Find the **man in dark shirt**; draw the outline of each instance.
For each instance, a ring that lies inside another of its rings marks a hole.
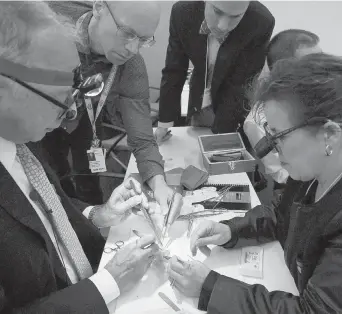
[[[139,53],[139,49],[149,47],[154,44],[154,33],[159,22],[160,10],[158,4],[151,2],[106,2],[102,1],[88,2],[59,2],[49,2],[50,7],[56,12],[72,19],[76,26],[78,36],[81,40],[77,45],[84,71],[88,72],[95,68],[97,72],[101,72],[106,81],[113,65],[118,65],[117,72],[103,110],[103,115],[115,125],[124,127],[128,136],[128,143],[136,157],[138,168],[143,180],[150,186],[156,199],[161,206],[163,210],[167,210],[167,202],[171,200],[174,191],[167,186],[164,176],[163,161],[153,136],[149,99],[149,85],[146,67],[143,59]],[[71,135],[71,147],[75,172],[88,172],[88,162],[86,152],[90,147],[93,135],[91,124],[86,111],[82,117],[77,128]],[[101,196],[98,177],[76,177],[77,192],[82,199],[91,203],[97,203],[101,201],[98,197],[94,198],[96,194]],[[175,215],[181,204],[181,195],[177,194],[174,203],[172,211]],[[47,139],[47,146],[53,144],[53,140]],[[96,123],[98,127],[102,120],[100,116]],[[95,108],[96,103],[92,103]]]
[[[266,48],[274,27],[274,18],[265,6],[256,1],[211,1],[207,2],[197,1],[180,1],[173,5],[170,21],[170,33],[165,65],[162,74],[160,94],[159,123],[155,136],[158,142],[166,138],[167,130],[177,122],[181,112],[181,95],[190,60],[194,67],[190,82],[190,89],[188,109],[188,118],[193,126],[211,127],[214,133],[234,132],[244,120],[245,86],[264,66]]]

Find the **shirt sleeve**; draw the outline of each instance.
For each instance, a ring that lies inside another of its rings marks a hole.
[[[99,291],[104,300],[107,305],[120,296],[120,291],[118,286],[115,280],[111,274],[105,269],[102,269],[89,278],[94,284]],[[91,210],[94,206],[89,206],[83,211],[83,214],[87,219]]]
[[[89,214],[91,210],[94,206],[89,206],[86,208],[85,209],[83,212],[83,214],[88,220]]]
[[[158,125],[158,127],[166,128],[170,128],[174,126],[174,122],[173,121],[171,122],[160,122],[159,120]]]
[[[119,95],[119,107],[121,115],[127,134],[127,142],[131,149],[137,161],[138,170],[144,182],[157,175],[164,175],[163,159],[161,155],[153,133],[152,122],[150,115],[149,92],[149,88],[147,72],[145,64],[141,56],[137,55],[126,63],[122,72]]]
[[[104,300],[107,305],[116,299],[120,296],[120,291],[118,286],[115,280],[111,274],[105,269],[102,269],[89,278],[94,284],[99,291]]]
[[[200,296],[199,298],[198,309],[202,311],[207,311],[207,309],[210,299],[212,292],[214,288],[219,275],[216,271],[211,271],[205,280],[201,290]]]

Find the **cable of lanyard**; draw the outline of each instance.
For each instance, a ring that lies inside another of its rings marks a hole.
[[[113,65],[110,72],[104,87],[103,92],[102,92],[98,103],[96,113],[94,117],[94,112],[92,103],[90,98],[85,98],[86,107],[92,128],[93,134],[93,139],[91,145],[92,148],[99,148],[100,146],[100,141],[97,136],[96,131],[96,122],[106,101],[107,97],[112,86],[117,72],[117,66]]]

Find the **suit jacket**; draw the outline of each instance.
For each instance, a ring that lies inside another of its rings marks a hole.
[[[211,88],[212,103],[215,114],[215,120],[212,128],[214,132],[235,132],[238,125],[243,123],[245,113],[244,106],[246,102],[245,91],[245,85],[257,74],[262,70],[265,60],[266,49],[274,27],[274,18],[265,6],[256,1],[252,1],[240,23],[229,35],[219,49],[214,70]],[[186,78],[189,60],[193,63],[194,68],[190,84],[190,91],[188,111],[188,118],[201,108],[204,88],[207,35],[199,34],[200,27],[204,19],[204,2],[200,1],[192,2],[180,1],[173,5],[170,19],[169,36],[165,67],[162,71],[162,76],[160,94],[160,122],[166,122],[177,121],[181,112],[180,102],[182,89]]]
[[[284,258],[297,287],[299,292],[299,297],[283,291],[275,291],[269,292],[263,285],[249,285],[231,278],[211,272],[204,283],[199,305],[200,309],[207,309],[209,314],[226,314],[229,307],[229,313],[240,314],[254,313],[293,314],[311,314],[342,313],[342,213],[341,209],[342,201],[342,179],[321,199],[314,203],[317,183],[316,181],[306,195],[310,182],[293,181],[290,177],[279,206],[274,210],[265,206],[258,206],[249,211],[244,217],[238,218],[223,222],[230,226],[232,233],[232,239],[224,246],[228,248],[242,245],[250,245],[249,239],[256,239],[261,243],[278,240],[284,249]]]
[[[43,224],[30,203],[5,168],[0,162],[0,293],[0,313],[45,313],[104,313],[108,313],[107,307],[101,295],[95,286],[89,279],[83,280],[76,284],[71,285],[70,281],[51,240]],[[105,241],[98,231],[82,214],[80,209],[76,209],[71,201],[62,190],[58,179],[47,165],[41,162],[50,181],[55,187],[71,223],[95,272],[102,254]],[[40,158],[36,144],[27,145],[39,160]]]

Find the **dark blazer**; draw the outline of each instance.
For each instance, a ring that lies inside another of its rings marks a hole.
[[[107,307],[101,295],[93,283],[88,278],[72,286],[69,280],[53,244],[43,224],[25,196],[0,162],[0,313],[45,313],[78,313],[82,314],[89,313],[109,313]],[[98,231],[82,214],[80,209],[76,209],[71,201],[61,189],[59,181],[48,166],[42,162],[50,181],[55,187],[71,223],[94,270],[98,267],[105,241]],[[36,145],[28,145],[32,152],[39,158]]]
[[[213,132],[235,132],[238,125],[243,123],[245,114],[244,106],[246,101],[244,87],[252,78],[262,70],[265,60],[266,49],[274,27],[274,18],[265,6],[256,1],[252,1],[240,23],[229,35],[218,51],[212,82],[211,93],[214,111],[216,115],[213,127]],[[200,1],[190,2],[180,1],[173,5],[170,19],[169,36],[165,67],[162,71],[162,76],[160,94],[160,122],[167,122],[176,121],[180,117],[181,109],[180,102],[182,89],[186,78],[189,60],[193,63],[194,69],[191,80],[188,113],[188,118],[201,108],[204,88],[207,35],[199,34],[200,27],[204,19],[204,2]]]
[[[209,314],[226,314],[229,307],[229,313],[240,314],[254,313],[293,314],[311,314],[342,313],[342,179],[321,199],[314,203],[317,184],[315,182],[307,195],[305,194],[311,182],[305,182],[295,181],[290,178],[280,203],[275,210],[262,206],[258,206],[251,210],[242,218],[237,218],[224,222],[230,226],[232,233],[232,240],[225,245],[227,248],[250,244],[247,239],[256,239],[261,243],[278,240],[284,250],[284,258],[297,287],[299,292],[299,296],[295,296],[289,293],[281,291],[268,292],[263,285],[250,285],[211,271],[204,284],[199,305],[201,309],[207,308]]]

